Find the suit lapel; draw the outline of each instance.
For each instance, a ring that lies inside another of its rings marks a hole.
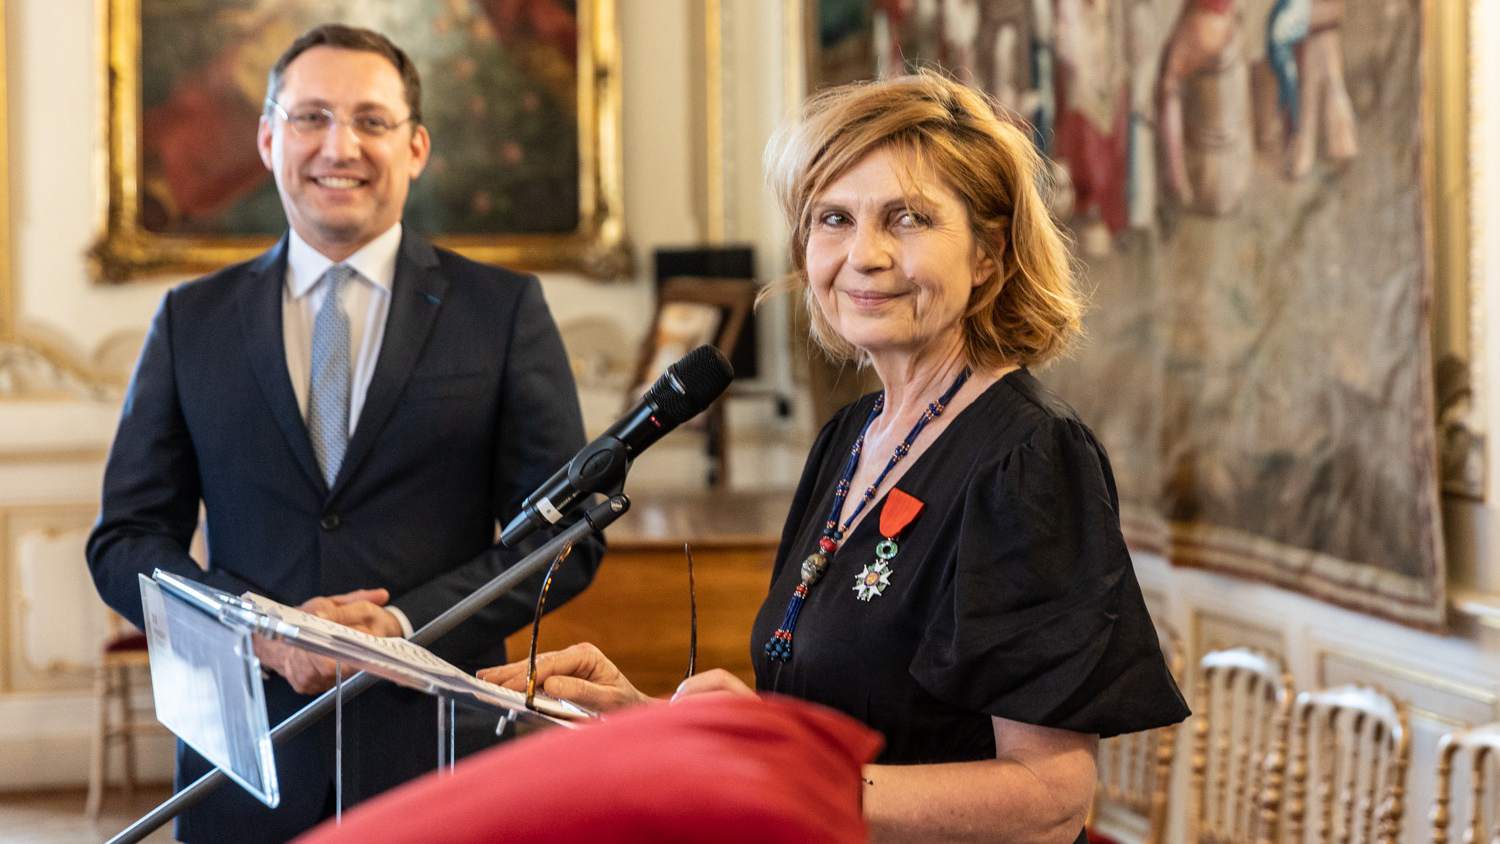
[[[353,472],[369,454],[379,433],[395,406],[428,337],[448,288],[448,281],[438,270],[437,254],[431,245],[406,228],[404,232],[391,294],[392,298],[385,331],[376,365],[356,427],[333,487],[332,494],[337,494],[347,483]]]
[[[250,276],[241,293],[238,305],[248,358],[260,390],[296,461],[313,484],[322,491],[324,484],[288,373],[283,335],[282,292],[285,278],[287,239],[284,235],[279,244],[251,263],[246,272]]]

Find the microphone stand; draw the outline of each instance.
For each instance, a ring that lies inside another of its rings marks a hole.
[[[534,574],[543,570],[565,545],[576,543],[590,532],[601,532],[629,509],[629,498],[617,491],[604,501],[591,508],[574,524],[415,632],[410,641],[425,647]],[[215,768],[172,796],[109,840],[106,844],[135,844],[181,812],[203,800],[215,788],[227,781],[227,775]],[[337,689],[330,689],[276,726],[270,733],[273,744],[282,744],[334,709]],[[341,685],[346,700],[358,695],[379,681],[378,677],[361,670]]]

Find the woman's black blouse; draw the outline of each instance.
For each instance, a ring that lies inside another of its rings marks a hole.
[[[840,411],[821,431],[798,486],[776,558],[769,595],[756,617],[751,645],[758,688],[818,702],[850,715],[885,734],[886,746],[877,762],[896,764],[966,761],[996,757],[991,717],[1108,736],[1176,723],[1190,714],[1163,660],[1121,533],[1115,484],[1104,451],[1071,409],[1023,369],[1002,377],[956,417],[895,485],[926,505],[898,540],[889,587],[867,603],[856,599],[855,583],[878,544],[881,497],[845,540],[802,607],[789,662],[771,661],[762,648],[781,622],[804,558],[813,550],[828,514],[838,473],[876,397],[872,393]]]

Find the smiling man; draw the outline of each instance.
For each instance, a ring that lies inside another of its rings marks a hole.
[[[106,471],[101,513],[88,544],[88,562],[100,593],[111,606],[140,625],[142,612],[136,576],[161,568],[235,593],[251,590],[378,635],[407,635],[518,560],[519,552],[495,546],[496,521],[514,515],[521,500],[584,444],[582,422],[569,364],[536,278],[477,264],[428,243],[401,224],[409,189],[428,161],[432,141],[422,121],[420,77],[407,55],[378,32],[325,24],[299,37],[272,67],[256,145],[278,188],[290,230],[270,252],[168,292],[156,314],[127,396]],[[333,812],[333,725],[325,722],[276,749],[282,804],[272,812],[235,786],[222,787],[178,820],[181,840],[284,841]],[[435,767],[436,725],[431,698],[383,683],[345,707],[344,802],[349,805]],[[504,662],[504,637],[530,620],[524,588],[451,632],[433,650],[469,670]],[[276,643],[257,641],[261,663],[275,673],[266,688],[269,721],[275,725],[333,683],[332,664]],[[588,584],[603,549],[578,546],[551,586],[553,607]],[[493,723],[467,723],[460,714],[460,753],[493,741]],[[205,761],[179,743],[177,775],[179,787],[208,770]],[[202,568],[187,553],[203,505],[209,556]]]

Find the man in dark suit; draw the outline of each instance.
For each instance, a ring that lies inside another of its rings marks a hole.
[[[262,159],[274,175],[291,230],[269,253],[169,291],[154,319],[126,399],[104,479],[102,511],[86,550],[96,585],[109,605],[139,625],[143,617],[136,576],[160,568],[235,593],[251,590],[378,635],[408,635],[516,561],[520,554],[495,545],[496,521],[515,514],[521,500],[582,446],[584,439],[575,388],[560,338],[535,279],[474,263],[428,243],[400,225],[408,187],[427,162],[431,139],[421,122],[419,77],[406,54],[378,33],[332,25],[311,30],[292,45],[272,70],[257,140]],[[326,722],[276,749],[282,804],[272,812],[235,786],[222,787],[178,820],[183,840],[285,840],[330,813],[333,805],[333,730]],[[347,805],[434,767],[436,732],[433,700],[383,683],[345,707],[344,797]],[[534,589],[505,597],[441,640],[433,650],[468,671],[504,661],[504,636],[528,622]],[[257,653],[274,675],[266,688],[269,721],[277,723],[333,683],[332,663],[276,643],[257,640]],[[552,586],[550,606],[587,586],[603,547],[593,542],[576,548]],[[204,571],[187,554],[202,502],[207,512],[208,561]],[[475,718],[460,736],[461,751],[493,740],[493,722]],[[179,743],[178,787],[207,770],[204,760]]]

